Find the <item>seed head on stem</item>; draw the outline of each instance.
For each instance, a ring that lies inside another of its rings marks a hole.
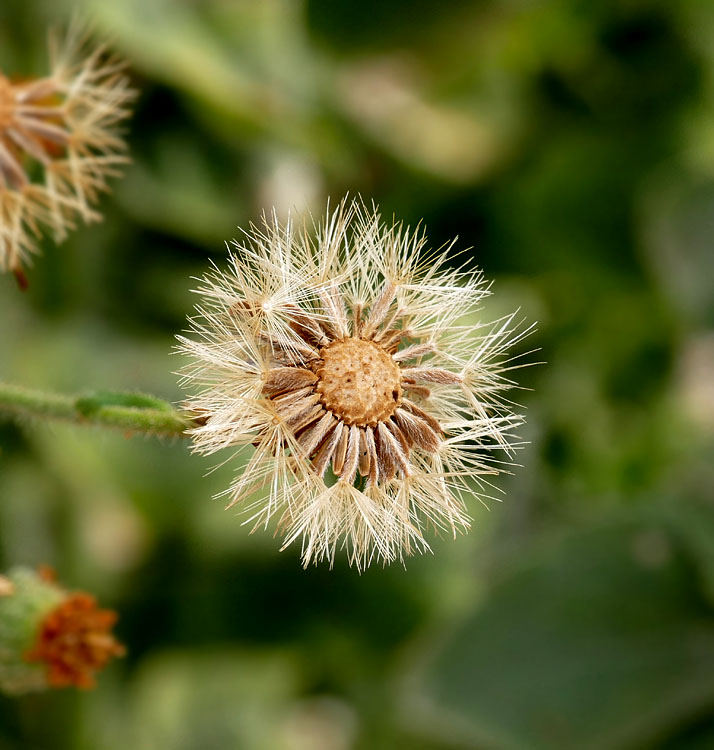
[[[453,534],[470,526],[465,500],[489,495],[488,478],[503,470],[493,451],[511,454],[516,445],[512,429],[522,421],[503,394],[515,385],[506,374],[515,366],[504,357],[508,344],[531,330],[514,328],[514,315],[490,325],[463,323],[489,292],[480,272],[449,266],[450,247],[428,251],[423,232],[382,223],[376,210],[346,199],[317,226],[291,218],[283,225],[274,216],[265,217],[262,227],[251,226],[243,242],[233,242],[229,271],[215,270],[202,281],[198,314],[191,322],[193,337],[180,337],[180,349],[193,360],[184,370],[184,382],[194,388],[186,406],[204,418],[191,432],[196,452],[210,454],[227,447],[252,446],[254,451],[228,491],[230,506],[242,502],[254,526],[265,526],[276,516],[286,545],[301,540],[304,565],[324,559],[332,563],[338,548],[345,547],[350,561],[362,569],[375,560],[389,562],[429,548],[424,533],[427,527]]]

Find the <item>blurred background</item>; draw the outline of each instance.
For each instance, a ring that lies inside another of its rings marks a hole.
[[[714,3],[705,0],[442,0],[84,0],[1,0],[0,70],[21,76],[44,71],[47,27],[62,25],[77,7],[129,62],[140,99],[127,133],[134,162],[102,203],[105,222],[76,232],[60,248],[46,242],[23,295],[9,276],[0,278],[0,379],[73,394],[88,389],[140,390],[179,401],[173,343],[194,303],[191,278],[227,256],[223,243],[267,207],[323,209],[327,197],[357,192],[412,224],[423,218],[435,247],[456,236],[495,285],[483,319],[519,308],[540,329],[522,348],[540,347],[546,365],[519,371],[528,421],[515,475],[500,478],[505,502],[471,506],[474,522],[470,535],[433,541],[434,554],[359,575],[344,564],[301,570],[296,549],[278,553],[278,539],[249,532],[213,495],[228,485],[233,469],[189,454],[187,445],[56,424],[0,420],[0,563],[51,564],[68,587],[88,589],[121,614],[118,631],[129,653],[100,676],[97,690],[0,699],[1,750],[382,750],[575,750],[714,748]]]

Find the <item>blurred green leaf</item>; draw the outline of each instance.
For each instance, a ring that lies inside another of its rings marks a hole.
[[[525,557],[517,569],[501,579],[478,611],[466,621],[431,661],[421,678],[424,693],[443,730],[450,722],[477,746],[507,750],[644,748],[714,703],[714,612],[703,596],[688,533],[652,513],[652,519],[630,517],[587,531],[578,531]]]
[[[281,724],[287,721],[291,701],[295,701],[299,688],[296,666],[289,657],[276,653],[250,654],[224,649],[197,653],[167,652],[157,654],[143,665],[134,689],[135,715],[137,719],[136,734],[141,747],[169,750],[221,750],[244,747],[256,750],[282,750],[290,747],[280,736],[285,734]]]

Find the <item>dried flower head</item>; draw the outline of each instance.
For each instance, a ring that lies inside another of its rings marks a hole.
[[[117,619],[115,611],[98,609],[95,598],[81,591],[70,595],[56,607],[48,612],[40,623],[35,644],[24,656],[27,661],[45,664],[48,684],[52,687],[76,686],[82,688],[94,687],[94,673],[104,667],[110,659],[124,654],[124,649],[110,633]]]
[[[108,56],[106,46],[90,46],[80,26],[75,23],[61,43],[50,39],[50,74],[44,77],[14,82],[0,71],[0,271],[10,270],[24,283],[22,268],[36,248],[36,239],[47,229],[59,243],[80,218],[88,223],[101,218],[92,205],[107,187],[107,177],[118,175],[118,166],[126,162],[125,145],[116,128],[129,114],[129,105],[134,97],[120,62]]]
[[[232,505],[252,497],[249,521],[265,526],[276,514],[287,545],[301,538],[304,565],[323,559],[333,561],[337,546],[346,546],[350,561],[363,568],[376,558],[388,562],[428,548],[423,532],[428,525],[451,534],[470,525],[464,500],[474,495],[487,497],[487,475],[498,474],[500,464],[491,452],[515,447],[511,429],[521,421],[502,394],[514,385],[505,375],[514,365],[502,356],[509,345],[529,331],[513,332],[513,315],[487,326],[469,318],[488,291],[480,273],[448,267],[449,249],[427,252],[423,232],[383,224],[377,212],[345,201],[314,229],[290,219],[282,226],[274,215],[246,233],[246,242],[233,242],[229,272],[214,270],[198,291],[203,297],[191,326],[198,339],[180,338],[180,348],[194,360],[184,371],[185,381],[202,386],[186,405],[200,417],[201,425],[192,430],[196,451],[209,454],[229,446],[254,446],[254,451],[228,491]]]
[[[16,568],[0,578],[0,690],[9,693],[23,693],[33,690],[71,686],[90,688],[94,686],[94,675],[113,658],[124,654],[124,649],[112,635],[111,630],[117,619],[115,611],[98,609],[95,598],[83,592],[67,592],[42,570],[37,572],[26,568]]]

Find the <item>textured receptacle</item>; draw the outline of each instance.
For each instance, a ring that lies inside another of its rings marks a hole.
[[[401,402],[400,370],[393,358],[382,348],[373,342],[355,338],[350,338],[327,345],[321,352],[322,361],[317,371],[319,379],[316,389],[325,408],[332,412],[348,425],[373,426],[389,418]]]

